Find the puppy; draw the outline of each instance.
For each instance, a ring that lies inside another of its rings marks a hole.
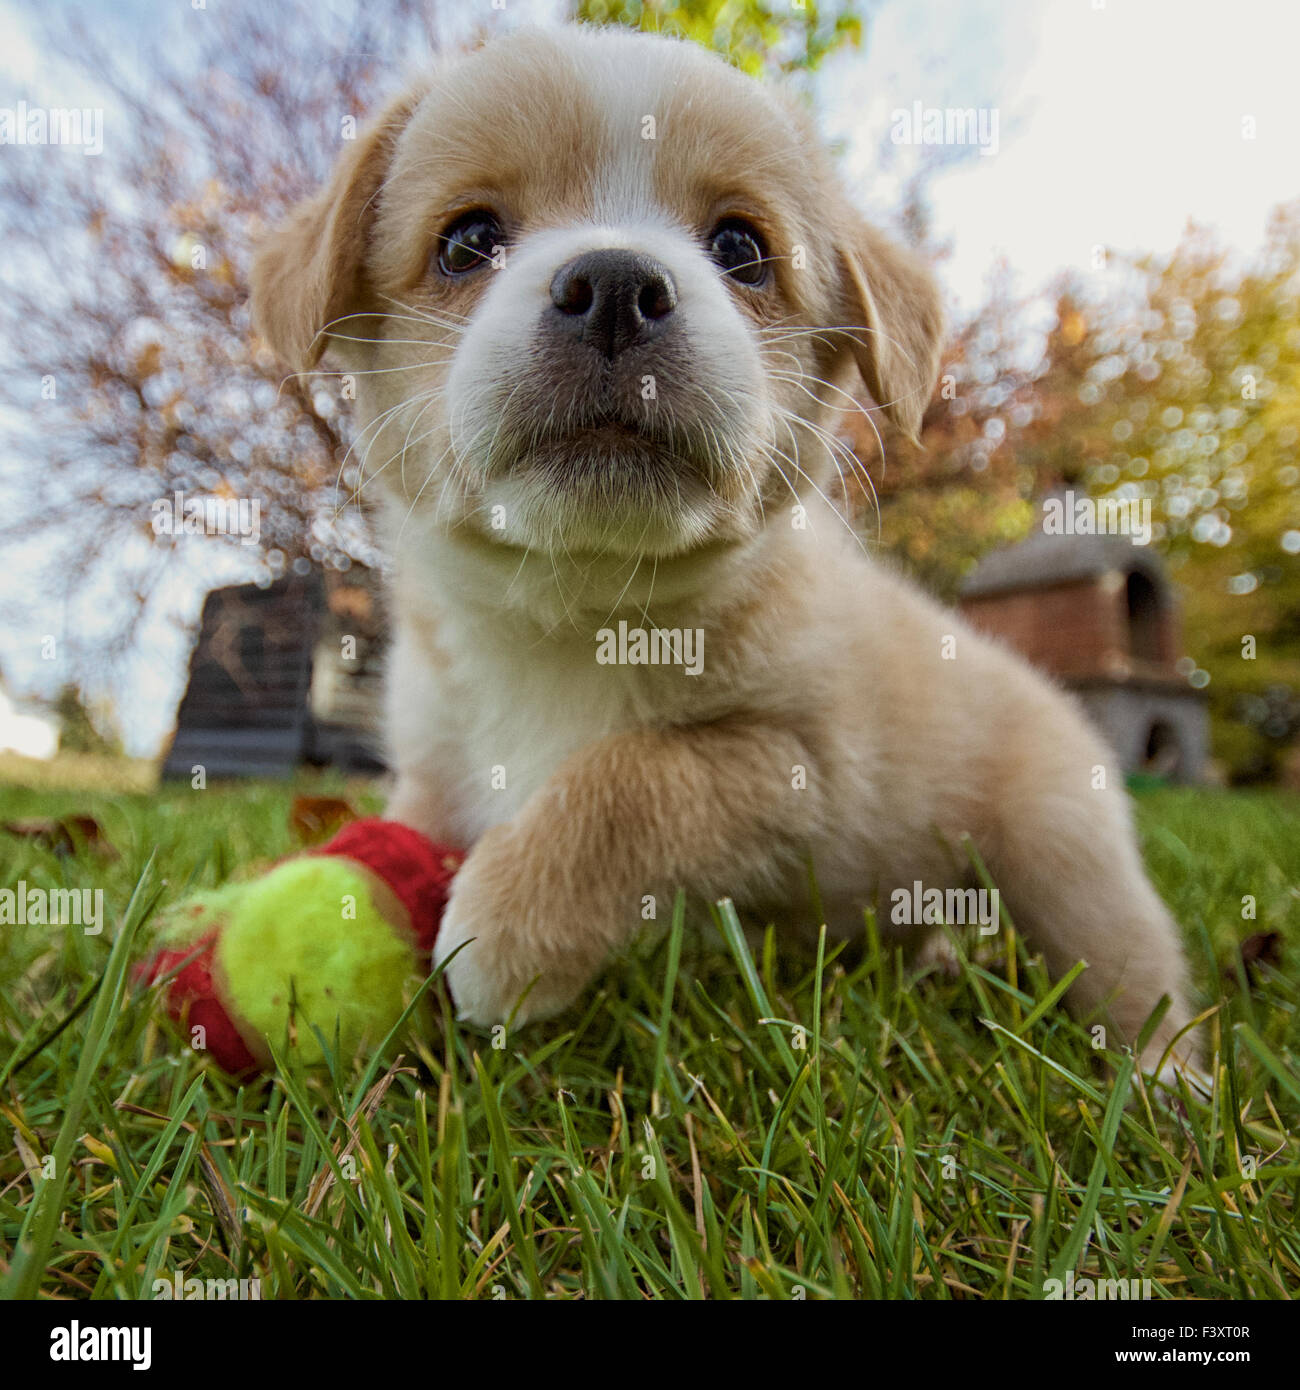
[[[479,1024],[544,1017],[571,1004],[612,952],[684,889],[700,900],[729,896],[754,920],[858,934],[872,904],[884,929],[921,941],[935,921],[899,924],[901,895],[969,882],[968,837],[1001,890],[1006,908],[1057,973],[1086,960],[1070,1003],[1131,1041],[1164,995],[1172,1002],[1143,1059],[1152,1064],[1190,1020],[1179,935],[1141,866],[1119,767],[1070,699],[1013,656],[870,560],[833,502],[845,453],[832,432],[858,377],[880,412],[915,437],[936,377],[942,327],[939,295],[926,269],[852,210],[805,116],[699,47],[621,30],[521,32],[453,61],[390,104],[344,156],[331,183],[267,240],[254,267],[253,311],[261,333],[296,371],[311,370],[327,347],[355,377],[365,485],[385,496],[395,629],[386,718],[395,786],[388,814],[472,850],[456,881],[438,943],[460,1015]],[[814,865],[823,913],[808,901],[808,862]]]

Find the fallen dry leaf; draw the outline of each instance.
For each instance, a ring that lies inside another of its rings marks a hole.
[[[1242,942],[1239,949],[1248,979],[1253,983],[1257,981],[1258,972],[1256,966],[1265,965],[1277,968],[1281,963],[1282,936],[1278,931],[1255,933]]]
[[[346,799],[306,795],[299,795],[294,799],[289,816],[289,828],[297,839],[304,844],[315,844],[330,838],[344,825],[359,818],[359,813]]]
[[[82,843],[92,853],[102,858],[113,860],[121,856],[105,835],[99,822],[90,815],[70,815],[61,819],[39,818],[3,823],[2,831],[18,838],[29,839],[58,855],[75,854]]]

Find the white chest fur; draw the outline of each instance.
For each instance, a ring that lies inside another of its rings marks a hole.
[[[508,609],[464,601],[432,601],[446,575],[435,576],[422,564],[399,577],[396,595],[395,636],[387,687],[387,724],[390,758],[399,778],[393,801],[401,807],[436,807],[422,814],[430,830],[469,845],[489,827],[515,816],[529,798],[575,751],[599,739],[634,725],[643,702],[635,669],[598,663],[595,626],[561,621],[548,630]]]

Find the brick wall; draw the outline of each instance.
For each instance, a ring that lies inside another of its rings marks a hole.
[[[978,629],[1000,638],[1040,667],[1061,677],[1120,673],[1127,656],[1127,639],[1123,593],[1108,592],[1101,582],[1090,580],[1047,588],[973,597],[962,602],[962,613]]]

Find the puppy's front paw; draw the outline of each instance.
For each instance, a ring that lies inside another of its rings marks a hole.
[[[1186,1082],[1189,1091],[1193,1098],[1207,1103],[1213,1096],[1213,1078],[1193,1060],[1174,1058],[1167,1062],[1156,1074],[1157,1081],[1171,1099],[1181,1097],[1180,1079]]]
[[[456,953],[445,972],[459,1018],[484,1027],[505,1022],[513,1013],[518,1024],[548,1016],[568,1007],[601,960],[583,949],[581,941],[565,949],[566,937],[572,937],[578,904],[571,905],[567,917],[561,904],[547,905],[544,885],[529,873],[529,861],[510,825],[492,828],[477,843],[455,879],[435,946],[435,965]]]
[[[515,906],[508,899],[496,898],[481,886],[465,881],[472,858],[458,874],[438,935],[434,957],[436,965],[456,953],[444,972],[460,1019],[485,1027],[506,1021],[531,982],[527,964],[510,928]],[[517,1018],[519,1022],[530,1016],[531,997],[521,1005]]]
[[[1154,1078],[1157,1084],[1156,1094],[1163,1099],[1172,1100],[1181,1096],[1180,1080],[1186,1083],[1192,1097],[1201,1101],[1209,1101],[1213,1092],[1213,1078],[1202,1066],[1196,1042],[1186,1036],[1179,1036],[1172,1024],[1167,1024],[1148,1045],[1139,1059],[1139,1066],[1144,1073]]]

